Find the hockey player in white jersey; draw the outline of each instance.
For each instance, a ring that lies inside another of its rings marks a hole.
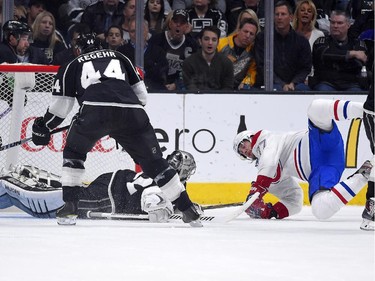
[[[308,108],[308,131],[303,131],[278,134],[263,130],[256,132],[244,131],[235,136],[233,149],[242,160],[256,161],[258,172],[256,180],[252,184],[248,199],[259,191],[259,198],[245,211],[250,217],[265,219],[275,218],[280,219],[299,213],[303,204],[303,193],[297,179],[309,182],[309,198],[311,203],[313,216],[322,220],[332,217],[337,211],[354,197],[367,183],[372,167],[371,161],[367,161],[348,179],[340,180],[345,167],[343,140],[335,122],[363,117],[363,103],[340,100],[329,100],[319,99],[313,101]],[[280,199],[276,204],[264,203],[262,198],[268,191]]]

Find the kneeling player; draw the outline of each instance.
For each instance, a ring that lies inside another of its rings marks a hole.
[[[246,211],[250,217],[266,219],[275,218],[280,219],[299,213],[303,204],[303,194],[296,178],[309,183],[309,196],[313,215],[317,218],[323,220],[332,217],[337,211],[354,197],[367,183],[372,167],[371,161],[366,161],[355,174],[345,180],[340,181],[345,165],[343,140],[335,121],[345,120],[362,117],[363,109],[363,104],[358,102],[335,100],[326,100],[320,99],[312,101],[307,112],[308,118],[308,131],[303,131],[278,134],[263,130],[257,132],[245,131],[238,134],[235,138],[233,147],[236,154],[243,160],[256,161],[258,172],[256,180],[252,185],[248,198],[259,192],[260,196]],[[278,197],[280,201],[273,205],[269,203],[265,204],[262,198],[268,191]]]
[[[96,179],[87,187],[81,188],[79,196],[78,211],[79,218],[87,218],[88,211],[101,212],[135,214],[141,214],[148,213],[150,221],[155,222],[166,222],[173,211],[173,206],[153,180],[142,173],[136,173],[131,170],[119,170],[115,172],[103,174]],[[5,174],[0,178],[0,210],[11,206],[15,206],[29,214],[35,217],[44,218],[52,218],[56,217],[56,211],[64,205],[62,198],[62,190],[59,176],[28,166],[18,166],[12,171]],[[196,166],[193,156],[190,153],[182,151],[174,151],[167,159],[169,163],[177,172],[182,183],[185,184],[189,177],[195,172]]]

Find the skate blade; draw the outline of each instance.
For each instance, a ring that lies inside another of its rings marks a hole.
[[[361,230],[368,231],[373,231],[375,230],[374,227],[374,222],[366,219],[364,219],[360,227]]]
[[[57,220],[57,224],[60,225],[76,225],[76,222],[77,216],[70,216],[66,217],[58,217]]]
[[[195,227],[203,227],[203,224],[202,223],[199,219],[194,221],[189,222],[190,226]]]

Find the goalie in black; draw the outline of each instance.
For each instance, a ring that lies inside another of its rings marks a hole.
[[[151,222],[166,222],[171,214],[173,214],[173,207],[171,203],[154,181],[143,173],[137,173],[131,170],[126,169],[108,173],[102,174],[89,185],[80,191],[78,205],[78,217],[83,219],[88,218],[88,212],[120,213],[129,214],[145,214],[147,213]],[[62,189],[60,180],[60,176],[29,166],[20,166],[15,167],[10,171],[2,174],[0,178],[0,209],[15,206],[34,217],[41,218],[52,218],[56,217],[56,211],[64,205],[62,197]],[[181,183],[185,185],[190,176],[195,172],[196,164],[192,155],[188,152],[177,150],[167,157],[167,161],[178,173]]]

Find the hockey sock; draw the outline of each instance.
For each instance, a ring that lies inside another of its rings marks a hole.
[[[367,179],[363,175],[359,174],[355,174],[350,178],[335,185],[331,190],[317,192],[313,197],[311,204],[313,213],[316,218],[324,220],[330,218],[352,199],[367,183]]]
[[[317,99],[312,102],[309,107],[308,112],[308,116],[311,121],[318,127],[329,132],[332,128],[332,120],[339,121],[352,119],[357,118],[362,118],[363,114],[363,103],[359,102],[348,101],[342,100],[335,100]]]

